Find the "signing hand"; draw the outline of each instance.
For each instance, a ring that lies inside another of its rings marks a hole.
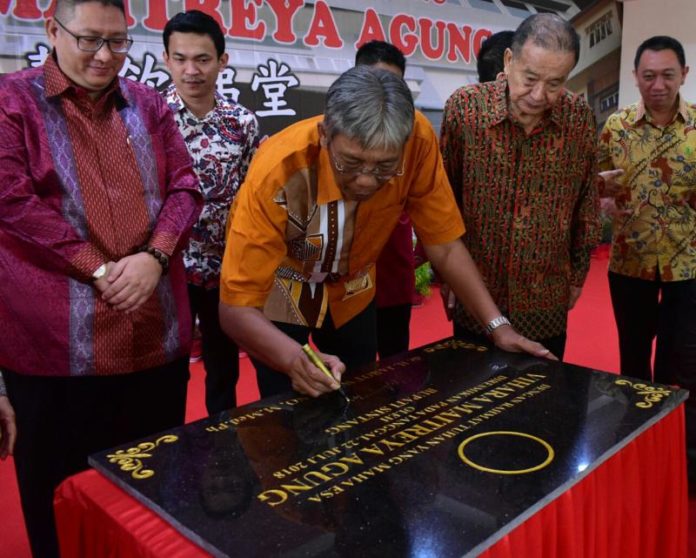
[[[0,396],[0,459],[3,460],[9,455],[13,455],[14,445],[16,440],[17,432],[14,410],[7,396]]]
[[[454,314],[455,306],[456,302],[456,298],[454,293],[446,283],[442,283],[440,287],[440,294],[442,301],[444,310],[448,321],[452,321]]]
[[[336,390],[340,387],[340,379],[346,368],[337,356],[322,353],[317,351],[316,354],[326,365],[332,374],[333,380],[328,377],[313,364],[301,349],[300,349],[296,358],[292,361],[290,369],[288,373],[292,381],[292,386],[294,390],[314,397]]]
[[[509,325],[504,325],[495,329],[492,334],[492,339],[497,347],[510,352],[525,352],[538,357],[546,358],[550,360],[559,360],[549,350],[539,343],[530,340],[521,335]]]
[[[103,292],[102,299],[119,311],[132,312],[136,310],[149,298],[156,287],[162,274],[162,267],[155,257],[146,252],[140,252],[130,256],[126,256],[114,264],[106,275],[106,281],[110,284]]]

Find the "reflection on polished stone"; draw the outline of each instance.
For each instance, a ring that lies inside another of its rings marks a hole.
[[[686,392],[564,364],[482,348],[460,341],[446,340],[350,373],[343,378],[350,405],[337,392],[315,399],[288,393],[91,456],[90,463],[147,506],[161,514],[185,535],[216,556],[476,556],[576,482],[687,398]]]

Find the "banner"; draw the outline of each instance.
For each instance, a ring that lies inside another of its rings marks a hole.
[[[402,50],[408,59],[406,77],[419,109],[440,112],[448,96],[459,86],[476,81],[476,56],[481,44],[491,34],[502,29],[514,29],[529,12],[508,9],[484,0],[376,0],[365,2],[338,0],[323,1],[283,0],[125,0],[129,33],[135,41],[120,75],[159,88],[165,87],[171,79],[162,61],[162,31],[168,19],[182,10],[198,9],[209,14],[219,22],[225,34],[230,61],[218,80],[218,90],[255,111],[265,133],[273,132],[300,118],[322,112],[324,93],[337,76],[353,65],[356,48],[365,42],[376,39],[389,41]],[[50,50],[43,23],[55,8],[55,0],[0,0],[0,71],[4,73],[42,64]]]

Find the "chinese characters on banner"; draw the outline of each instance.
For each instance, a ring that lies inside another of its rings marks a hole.
[[[475,81],[476,55],[483,41],[495,31],[516,28],[525,15],[522,10],[512,11],[499,4],[468,0],[384,0],[360,3],[350,0],[128,0],[124,2],[129,34],[135,41],[120,75],[159,89],[165,88],[171,79],[161,60],[162,32],[169,18],[182,10],[198,9],[209,14],[221,24],[231,64],[220,73],[218,92],[256,111],[263,133],[273,133],[299,119],[321,113],[326,89],[341,73],[353,65],[356,48],[373,39],[389,41],[402,50],[408,60],[406,77],[419,109],[440,114],[447,98],[457,87]],[[44,22],[55,10],[55,0],[0,0],[0,73],[42,64],[50,50],[44,31]]]
[[[269,58],[266,65],[260,64],[252,77],[251,84],[251,90],[255,92],[260,91],[263,95],[262,107],[256,110],[257,117],[284,116],[295,116],[296,112],[288,103],[285,97],[287,90],[299,86],[300,82],[287,64]],[[125,63],[119,75],[161,90],[165,88],[171,81],[171,76],[165,69],[157,67],[158,59],[150,52],[145,52],[141,62],[137,62],[132,56],[128,55]],[[235,86],[236,69],[228,66],[219,75],[217,85],[219,93],[237,102],[239,98],[240,92]],[[24,54],[29,67],[35,67],[43,64],[50,51],[49,46],[44,43],[38,43],[35,50]]]

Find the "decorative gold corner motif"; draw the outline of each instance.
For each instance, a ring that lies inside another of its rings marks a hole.
[[[178,436],[174,435],[165,435],[152,442],[143,442],[134,447],[127,450],[119,450],[112,454],[108,454],[107,457],[110,463],[116,463],[122,471],[131,472],[131,476],[137,480],[141,480],[149,478],[155,475],[155,471],[148,469],[144,469],[144,464],[142,460],[152,457],[152,451],[163,443],[172,443],[178,440]]]
[[[653,386],[642,383],[635,383],[629,380],[623,379],[617,379],[614,384],[621,386],[628,386],[634,389],[638,395],[644,398],[644,401],[638,402],[635,405],[640,408],[645,409],[651,408],[656,403],[672,394],[671,390],[663,387]]]

